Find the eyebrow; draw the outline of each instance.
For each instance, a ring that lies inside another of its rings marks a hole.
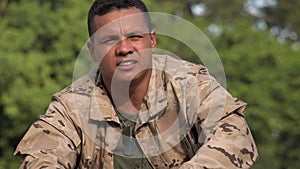
[[[116,35],[111,34],[111,35],[100,36],[99,40],[100,38],[100,40],[109,39],[114,39],[119,37],[120,36]]]
[[[132,31],[134,32],[130,32],[124,35],[127,37],[129,37],[133,35],[139,35],[147,33],[148,32],[136,31]]]

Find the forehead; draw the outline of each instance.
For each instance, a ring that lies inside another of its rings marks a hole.
[[[95,16],[93,20],[93,24],[94,30],[97,30],[96,34],[103,33],[115,33],[120,32],[137,31],[142,32],[144,33],[149,32],[147,26],[143,12],[139,9],[135,8],[130,8],[126,9],[114,10],[104,15],[100,16]]]

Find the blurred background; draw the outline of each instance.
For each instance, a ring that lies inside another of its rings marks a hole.
[[[144,0],[151,12],[163,12],[179,16],[193,23],[207,35],[219,54],[225,70],[227,81],[227,89],[236,97],[240,98],[248,103],[245,113],[259,150],[260,158],[253,168],[258,169],[300,169],[300,96],[299,92],[300,84],[300,40],[300,1],[294,0],[166,0]],[[44,113],[50,101],[52,94],[60,90],[72,82],[74,65],[78,55],[88,38],[86,21],[89,8],[93,0],[0,0],[0,7],[0,145],[0,169],[18,168],[18,160],[12,155],[16,146],[29,126],[36,120],[38,115]],[[193,53],[189,48],[174,40],[159,36],[158,38],[159,48],[172,51],[183,58],[193,61]]]

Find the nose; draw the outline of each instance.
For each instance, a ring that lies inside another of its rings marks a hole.
[[[130,42],[128,38],[126,38],[122,39],[117,45],[117,47],[116,51],[117,49],[116,53],[117,51],[117,56],[127,56],[128,54],[132,54],[133,52],[133,46],[131,42]]]

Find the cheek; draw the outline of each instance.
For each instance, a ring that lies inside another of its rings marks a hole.
[[[150,68],[152,64],[152,49],[144,49],[141,53],[140,51],[140,56],[142,56],[141,59],[142,67],[147,68],[145,67]]]
[[[101,71],[101,73],[102,73],[104,77],[108,77],[112,75],[115,69],[114,65],[112,63],[109,59],[102,59],[104,60],[100,63],[99,67]]]
[[[98,47],[95,53],[97,57],[99,63],[104,62],[108,62],[110,58],[111,59],[112,59],[114,55],[114,52],[112,47]]]
[[[108,54],[104,56],[101,61],[100,64],[101,67],[104,67],[108,69],[113,68],[114,64],[113,62],[113,58],[109,55]]]

